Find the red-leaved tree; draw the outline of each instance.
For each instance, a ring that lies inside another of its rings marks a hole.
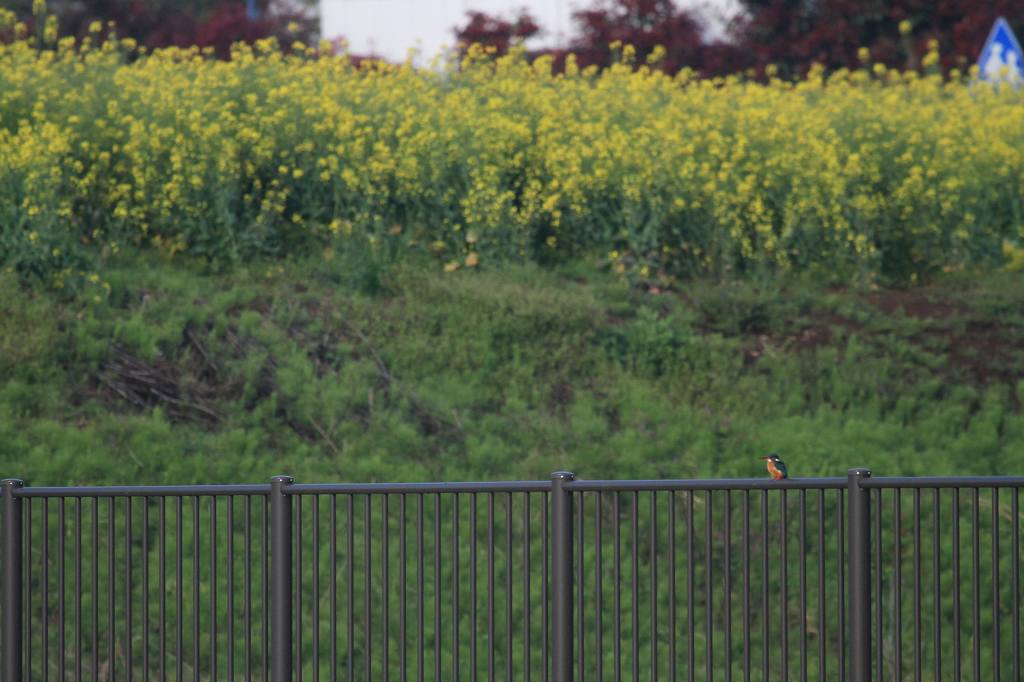
[[[816,62],[831,68],[859,66],[858,49],[869,48],[871,60],[902,68],[916,68],[929,41],[937,40],[945,67],[968,65],[975,61],[997,16],[1005,16],[1012,25],[1024,29],[1024,2],[1018,0],[818,0],[741,0],[743,11],[733,23],[733,39],[739,49],[752,55],[758,65],[777,64],[784,75],[797,76]]]
[[[784,77],[798,77],[817,62],[830,69],[861,66],[860,48],[869,48],[871,61],[899,68],[917,68],[930,40],[937,41],[946,68],[973,64],[996,17],[1003,16],[1017,29],[1024,32],[1024,2],[1020,0],[791,0],[740,0],[741,9],[730,21],[727,41],[708,41],[698,17],[672,0],[598,0],[591,7],[573,12],[574,29],[567,48],[581,64],[605,66],[615,59],[611,45],[616,42],[633,45],[641,62],[658,44],[667,50],[660,67],[671,73],[686,65],[708,76],[753,69],[762,73],[772,63]],[[462,43],[478,42],[496,47],[503,52],[513,41],[537,34],[537,22],[526,13],[511,21],[472,11],[467,24],[455,32]],[[565,51],[555,51],[557,67]]]
[[[108,33],[111,22],[118,36],[133,38],[148,48],[197,45],[213,48],[218,56],[225,58],[229,55],[230,45],[237,41],[251,42],[276,35],[286,44],[296,40],[311,42],[316,38],[317,23],[311,13],[279,0],[256,0],[257,16],[249,17],[244,0],[50,0],[47,10],[57,16],[61,35],[85,36],[90,33],[90,26],[97,21],[101,22],[104,34]],[[32,0],[13,0],[16,16],[31,21]]]
[[[513,43],[521,43],[539,33],[540,27],[534,18],[524,9],[514,19],[506,19],[476,11],[467,12],[467,23],[454,29],[456,38],[459,44],[464,45],[479,44],[494,47],[499,54],[505,54]]]
[[[684,66],[697,65],[704,44],[700,22],[689,12],[678,8],[672,0],[618,0],[610,3],[574,12],[575,33],[568,49],[576,55],[581,65],[608,65],[615,57],[610,46],[614,44],[628,44],[635,48],[639,59],[644,60],[658,45],[666,50],[662,67],[672,73]]]
[[[702,23],[692,12],[677,6],[673,0],[604,0],[590,8],[574,11],[573,16],[574,31],[566,49],[534,51],[531,55],[552,54],[555,58],[555,68],[562,68],[566,53],[574,53],[580,66],[608,66],[618,58],[614,44],[630,45],[635,49],[637,62],[643,64],[656,47],[664,48],[664,54],[657,67],[673,74],[686,65],[707,74],[718,74],[746,68],[750,63],[731,44],[720,42],[705,42]],[[540,28],[534,18],[525,10],[514,19],[505,19],[479,12],[468,12],[467,24],[455,29],[457,39],[464,45],[478,43],[494,47],[498,53],[505,53],[510,45],[540,33]]]

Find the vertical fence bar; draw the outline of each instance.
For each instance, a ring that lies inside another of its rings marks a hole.
[[[894,680],[902,680],[902,550],[902,509],[901,504],[902,490],[897,488],[893,490],[894,506],[894,535],[895,541],[894,564],[894,608],[893,621],[894,643]],[[882,513],[879,508],[878,513]]]
[[[354,680],[354,624],[355,618],[354,613],[355,609],[354,588],[354,556],[355,538],[354,534],[355,514],[355,495],[349,494],[346,499],[347,533],[346,573],[347,605],[346,613],[347,617],[347,671],[350,682]],[[363,595],[365,600],[367,595]]]
[[[29,680],[33,679],[33,644],[32,589],[27,589],[25,596],[25,624],[28,635],[26,645],[26,656],[24,665],[25,671]],[[26,531],[29,537],[29,544],[32,545],[33,524],[32,513],[33,503],[31,499],[26,503],[24,511]],[[25,555],[25,565],[23,569],[23,574],[32,574],[31,559],[31,549]],[[0,639],[0,661],[3,656],[2,639]],[[4,607],[1,596],[0,598],[0,612]],[[0,623],[0,628],[4,627]]]
[[[749,491],[742,490],[742,511],[743,515],[742,526],[743,600],[742,604],[743,624],[743,647],[742,658],[744,682],[749,682],[751,674],[751,648],[750,644],[751,634],[750,622],[751,616],[751,604],[750,600],[751,594],[750,547],[750,520]]]
[[[50,607],[50,505],[49,498],[43,498],[43,516],[42,520],[43,544],[43,579],[42,610],[39,615],[43,626],[43,661],[43,682],[49,682],[50,676],[50,668],[49,664],[50,654],[50,621],[48,612]]]
[[[99,680],[99,612],[100,608],[99,599],[99,581],[98,566],[99,544],[98,538],[99,530],[98,508],[99,504],[99,497],[92,497],[91,502],[91,582],[93,600],[91,612],[92,634],[92,680]],[[166,681],[166,675],[162,674],[161,679]],[[161,528],[165,527],[161,522]]]
[[[262,578],[262,587],[260,591],[262,596],[262,665],[261,682],[267,682],[270,671],[270,588],[271,584],[269,555],[270,497],[268,496],[262,499],[261,537],[262,559],[261,564]]]
[[[668,547],[669,557],[669,655],[670,662],[669,667],[669,682],[677,682],[677,614],[676,591],[676,527],[675,523],[676,517],[676,491],[669,491],[669,516],[668,523],[669,543]]]
[[[972,635],[973,642],[972,669],[974,680],[981,680],[981,644],[980,597],[980,539],[979,510],[979,489],[975,487],[972,491],[971,526],[972,534]]]
[[[602,566],[603,562],[602,541],[602,492],[598,491],[595,496],[595,552],[596,556],[595,565],[595,611],[596,615],[595,632],[596,679],[603,680],[603,608],[602,600],[603,594]]]
[[[523,534],[524,540],[523,571],[524,635],[523,642],[524,678],[525,682],[529,682],[532,668],[531,627],[531,609],[532,605],[530,596],[531,566],[531,537],[530,530],[531,524],[530,501],[530,493],[525,493],[523,499]],[[441,677],[439,671],[437,677]],[[436,630],[440,631],[439,625]]]
[[[953,488],[952,495],[952,563],[953,597],[953,618],[952,622],[953,638],[953,666],[954,672],[953,679],[957,682],[961,679],[961,606],[960,583],[961,579],[960,566],[960,488]]]
[[[933,536],[932,540],[933,550],[932,554],[933,584],[933,616],[934,666],[933,677],[938,680],[942,680],[942,656],[943,650],[941,638],[941,621],[942,617],[941,592],[939,557],[940,529],[940,490],[936,487],[933,491]]]
[[[837,625],[838,636],[837,645],[837,677],[840,682],[845,682],[847,673],[847,648],[848,644],[847,631],[847,603],[846,590],[850,587],[845,574],[846,566],[847,541],[846,524],[844,517],[846,510],[845,489],[839,489],[836,493],[836,502],[837,522],[836,526],[837,544],[837,579],[836,599],[838,612]]]
[[[407,680],[407,596],[408,588],[406,508],[407,495],[403,493],[399,497],[399,510],[398,514],[399,532],[399,590],[398,594],[399,604],[399,679],[403,682]]]
[[[302,546],[303,532],[302,519],[303,497],[297,496],[294,502],[293,516],[294,522],[293,529],[293,581],[294,591],[291,611],[294,615],[293,648],[292,668],[295,675],[295,682],[302,682],[302,668],[303,638],[302,623],[303,619],[302,598]]]
[[[781,645],[780,657],[781,661],[781,682],[788,682],[789,659],[788,646],[789,625],[788,566],[788,507],[787,492],[784,488],[780,493],[780,530],[779,534],[780,554],[780,571],[781,594],[780,623]]]
[[[124,537],[125,557],[125,676],[126,682],[131,682],[133,672],[132,633],[133,626],[132,607],[132,537],[133,533],[132,524],[133,499],[130,495],[125,497],[125,533]]]
[[[705,632],[705,669],[707,682],[712,682],[714,666],[714,620],[712,582],[713,562],[712,538],[713,524],[713,513],[712,509],[713,497],[713,491],[707,490],[705,494],[705,540],[704,557],[705,561],[704,572],[705,591],[704,598]]]
[[[552,571],[551,576],[553,645],[552,650],[552,675],[554,682],[571,682],[573,675],[573,551],[573,504],[572,493],[564,488],[565,484],[575,479],[572,472],[554,472],[551,477]]]
[[[434,680],[440,680],[442,673],[442,636],[441,603],[441,507],[441,496],[438,492],[434,497],[434,618]]]
[[[271,594],[271,682],[289,682],[292,674],[292,616],[291,612],[292,576],[292,502],[285,489],[295,481],[291,476],[276,476],[271,479]]]
[[[694,580],[694,537],[695,533],[694,516],[694,491],[690,490],[687,494],[687,624],[688,658],[687,662],[688,668],[687,678],[688,682],[694,682],[695,677],[696,645],[696,639],[694,635],[695,623],[694,591],[695,587]]]
[[[512,600],[513,596],[512,589],[513,564],[512,549],[512,528],[513,524],[512,509],[512,493],[507,493],[505,497],[505,519],[506,523],[505,534],[505,611],[506,621],[505,625],[506,645],[505,655],[506,679],[511,682],[513,677],[513,631]],[[422,567],[422,557],[420,563]]]
[[[478,648],[477,644],[478,632],[478,606],[477,583],[478,575],[477,564],[478,560],[477,543],[477,517],[478,509],[476,492],[469,494],[470,507],[469,514],[470,545],[469,552],[470,623],[470,680],[474,682],[478,679]]]
[[[459,574],[459,546],[460,542],[459,533],[459,496],[456,492],[452,497],[452,610],[452,678],[456,680],[461,673],[460,660],[460,643],[459,639],[460,629],[459,624],[460,620],[459,597],[461,586]]]
[[[65,570],[66,572],[66,520],[67,498],[60,497],[58,507],[58,533],[59,537],[58,552],[58,608],[59,634],[58,679],[62,682],[66,680],[67,649],[66,638],[66,605],[67,599]]]
[[[209,590],[210,612],[210,636],[209,640],[210,646],[210,680],[216,680],[218,673],[218,643],[217,624],[218,620],[217,573],[218,562],[217,547],[217,495],[210,495],[209,500],[210,567],[209,572],[210,586]]]
[[[799,533],[799,597],[800,619],[800,676],[801,682],[808,682],[808,671],[807,660],[808,656],[807,645],[808,635],[807,628],[808,614],[807,607],[806,554],[806,490],[799,490],[799,508],[800,512]]]
[[[632,537],[631,546],[631,646],[632,680],[640,680],[640,645],[639,622],[639,492],[635,490],[632,495],[631,512],[631,533]]]
[[[731,552],[732,542],[732,528],[731,524],[732,508],[731,491],[727,490],[723,492],[725,497],[724,520],[724,614],[724,641],[723,645],[725,654],[725,682],[732,682],[733,660],[732,655],[732,610],[733,606],[732,595],[732,556]]]
[[[999,564],[999,491],[998,487],[993,487],[991,495],[991,553],[992,605],[992,667],[993,679],[998,682],[1000,678],[1001,661],[1000,650],[1000,587]]]
[[[244,575],[244,586],[245,652],[244,674],[246,680],[253,680],[252,661],[253,656],[252,649],[253,638],[252,617],[252,549],[253,545],[252,532],[252,496],[245,496],[245,511],[244,534],[245,539],[244,560],[245,564]]]
[[[319,535],[320,519],[320,496],[314,494],[311,498],[312,510],[312,555],[311,559],[312,565],[312,619],[313,627],[312,640],[313,678],[314,682],[319,682],[319,676],[320,616],[319,612],[320,594],[320,539]],[[234,679],[230,675],[228,679]],[[228,501],[232,501],[229,496]]]
[[[658,663],[657,608],[658,588],[657,565],[657,510],[656,506],[657,492],[652,490],[649,495],[650,505],[650,556],[649,563],[651,588],[649,596],[650,602],[650,660],[651,680],[656,682],[658,678]],[[579,627],[583,628],[582,618]]]
[[[337,627],[338,614],[337,591],[338,573],[337,560],[338,556],[337,547],[337,495],[330,495],[330,564],[331,562],[329,591],[330,609],[330,629],[331,657],[330,678],[333,682],[337,680],[339,667],[337,646],[338,642]],[[351,608],[351,601],[348,606]]]
[[[372,518],[371,495],[367,494],[364,501],[363,518],[363,549],[364,569],[363,573],[364,583],[363,614],[364,618],[364,642],[365,646],[363,654],[364,672],[364,679],[368,681],[371,679],[372,663],[372,647],[373,643],[372,626],[372,578],[371,571],[372,563],[371,522]]]
[[[148,542],[149,532],[149,497],[141,496],[142,510],[142,546],[141,551],[142,591],[142,671],[144,679],[149,673],[149,612],[150,608],[149,599],[149,546]],[[76,499],[80,506],[81,498]],[[80,604],[80,598],[76,604]],[[78,675],[80,679],[80,670]]]
[[[621,541],[620,494],[617,490],[613,495],[613,515],[614,519],[613,534],[613,600],[615,605],[613,625],[614,638],[613,642],[614,682],[621,682],[622,677],[621,672],[622,667],[621,640]]]
[[[1020,682],[1021,677],[1020,654],[1020,620],[1021,616],[1020,597],[1020,534],[1019,511],[1019,488],[1013,488],[1011,502],[1012,530],[1012,558],[1011,562],[1012,576],[1013,621],[1012,626],[1013,676],[1014,682]]]
[[[575,496],[576,510],[574,520],[577,524],[575,537],[580,540],[575,543],[577,555],[575,560],[576,576],[576,586],[575,601],[577,608],[576,622],[581,625],[580,630],[581,634],[578,639],[574,638],[577,651],[577,673],[579,682],[585,682],[585,638],[582,627],[585,615],[584,610],[585,599],[584,590],[584,569],[583,540],[585,536],[584,511],[584,496],[581,492]]]
[[[196,494],[192,498],[192,527],[193,549],[192,576],[192,644],[193,666],[193,681],[199,682],[201,673],[200,664],[200,563],[201,555],[200,550],[201,546],[200,535],[200,497]]]
[[[3,616],[2,620],[3,632],[3,679],[8,680],[20,680],[22,676],[22,630],[23,626],[22,597],[22,532],[22,501],[14,496],[14,491],[24,485],[23,481],[16,479],[5,479],[0,484],[2,491],[4,515],[3,544]]]
[[[176,497],[175,516],[176,514],[175,537],[176,594],[175,611],[176,621],[175,658],[176,682],[183,682],[184,669],[183,662],[183,634],[184,630],[183,587],[182,527],[183,521],[183,497]]]
[[[487,499],[487,549],[486,553],[487,561],[487,613],[486,617],[487,627],[487,657],[486,661],[488,682],[493,682],[495,678],[495,651],[496,647],[495,636],[495,559],[494,534],[495,498],[494,493],[489,493]]]
[[[882,543],[883,533],[882,528],[883,490],[879,488],[874,491],[874,508],[876,512],[874,516],[874,534],[876,550],[875,554],[873,590],[878,602],[874,612],[875,634],[875,675],[878,680],[884,679],[884,647],[883,610],[882,606],[883,594],[883,558]]]
[[[817,522],[818,528],[817,561],[818,595],[817,601],[818,619],[818,660],[819,680],[825,680],[827,668],[826,649],[825,643],[827,636],[827,631],[825,577],[825,555],[826,551],[825,536],[825,520],[826,490],[819,490],[818,501],[818,517]]]
[[[922,667],[923,656],[921,598],[921,581],[922,577],[921,560],[921,489],[916,487],[913,491],[913,539],[914,555],[913,588],[914,636],[914,682],[922,682],[923,678]]]
[[[849,506],[848,521],[849,526],[848,535],[849,548],[847,553],[849,581],[849,599],[851,679],[855,682],[870,682],[872,676],[871,663],[871,607],[870,558],[870,491],[861,487],[860,482],[872,475],[868,469],[851,469],[848,473]]]
[[[762,655],[762,679],[767,682],[770,675],[770,653],[771,649],[769,638],[770,627],[769,608],[769,572],[768,549],[769,544],[768,535],[768,490],[761,490],[761,559],[762,611],[761,617],[762,631],[762,639],[761,643]]]
[[[417,532],[417,643],[417,679],[423,681],[425,672],[425,643],[424,632],[425,626],[424,607],[424,591],[425,587],[424,578],[424,532],[423,528],[424,518],[424,494],[416,496],[417,502],[417,520],[416,524]]]
[[[75,637],[76,641],[75,648],[75,680],[81,680],[83,667],[82,624],[82,600],[83,596],[82,575],[82,498],[78,496],[75,500],[75,543],[74,547],[75,575]],[[145,570],[147,565],[143,564],[143,576],[145,580],[147,574]],[[147,599],[145,591],[142,599],[145,604]],[[28,634],[31,640],[31,627]],[[148,641],[144,635],[143,642]]]
[[[541,581],[542,629],[541,645],[542,655],[542,682],[548,682],[550,665],[549,650],[549,593],[548,589],[549,577],[549,564],[550,528],[548,516],[548,512],[550,505],[548,493],[544,493],[540,507],[542,536],[541,543],[541,569],[542,577]]]

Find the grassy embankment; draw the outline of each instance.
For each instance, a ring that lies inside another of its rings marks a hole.
[[[304,481],[538,478],[565,467],[587,477],[760,476],[756,455],[778,450],[797,476],[838,475],[854,464],[873,466],[879,474],[1019,473],[1024,455],[1024,347],[1024,289],[1018,276],[961,277],[909,290],[827,290],[803,284],[693,282],[677,293],[651,295],[593,269],[520,267],[441,274],[432,267],[342,258],[247,267],[219,275],[194,271],[177,261],[123,259],[105,272],[113,291],[101,304],[80,304],[20,288],[10,276],[3,278],[0,317],[0,471],[41,484],[258,482],[285,471]]]

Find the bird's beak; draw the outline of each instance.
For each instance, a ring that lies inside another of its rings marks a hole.
[[[763,460],[767,460],[771,459],[771,456],[763,456],[758,458],[758,459]]]

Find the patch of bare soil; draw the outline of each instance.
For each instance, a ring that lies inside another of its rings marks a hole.
[[[1012,385],[1024,377],[1024,351],[1021,340],[1021,330],[1013,326],[987,320],[974,320],[969,322],[963,330],[937,326],[923,332],[914,340],[928,343],[930,347],[945,354],[950,368],[961,371],[978,384],[1008,383]]]
[[[866,296],[867,300],[888,315],[894,315],[899,312],[908,317],[923,320],[942,320],[957,315],[962,315],[969,312],[969,308],[961,303],[933,298],[927,291],[915,290],[886,290],[872,293]]]
[[[861,331],[862,325],[854,320],[834,313],[817,313],[810,316],[805,320],[805,324],[798,329],[784,334],[762,334],[755,337],[743,350],[745,365],[749,366],[758,360],[768,348],[773,347],[795,352],[811,352],[819,348],[834,345],[836,341],[836,329],[844,329],[848,331]]]

